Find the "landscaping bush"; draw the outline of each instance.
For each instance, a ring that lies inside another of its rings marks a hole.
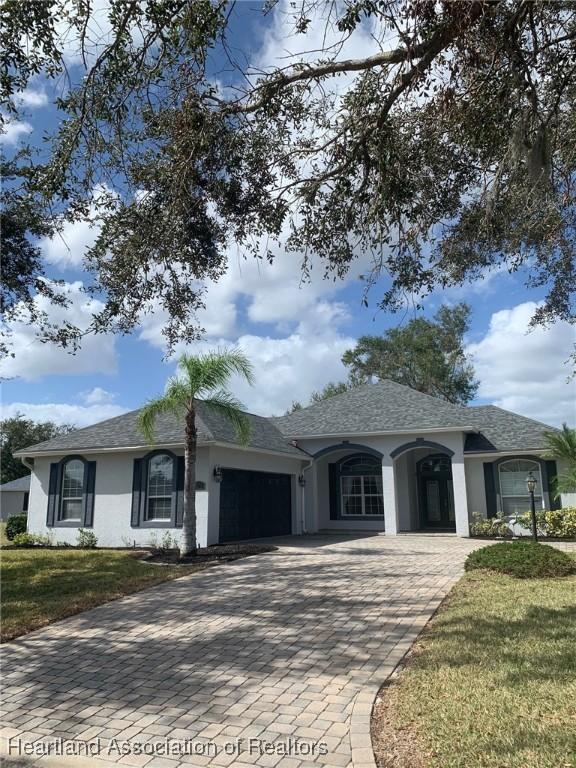
[[[97,537],[93,531],[80,528],[78,530],[77,539],[78,543],[77,545],[79,548],[88,549],[96,548],[97,544]]]
[[[13,546],[20,548],[27,548],[36,546],[36,537],[33,535],[25,532],[23,533],[18,533],[14,536],[12,540]]]
[[[504,542],[479,549],[469,555],[465,564],[465,570],[470,571],[476,569],[492,570],[519,578],[537,578],[566,576],[576,572],[576,561],[566,553],[548,545],[525,541]]]
[[[472,514],[472,521],[470,525],[470,532],[472,536],[505,537],[510,537],[512,533],[508,525],[507,521],[499,517],[489,518],[485,518],[477,511]]]
[[[8,540],[13,541],[14,537],[19,534],[26,533],[27,525],[27,514],[20,514],[8,517],[5,530]]]
[[[564,538],[576,538],[576,507],[568,507],[563,509],[546,511],[539,510],[536,515],[538,532],[549,537]],[[516,523],[531,532],[531,516],[529,512],[522,515],[517,516]]]

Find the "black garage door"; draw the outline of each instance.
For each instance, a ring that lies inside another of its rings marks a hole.
[[[224,468],[220,491],[220,516],[219,533],[221,542],[289,534],[291,533],[291,475],[264,473]]]

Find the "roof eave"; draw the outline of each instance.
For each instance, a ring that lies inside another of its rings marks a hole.
[[[300,434],[283,432],[283,435],[295,440],[316,439],[341,438],[356,437],[376,437],[390,435],[403,435],[444,433],[451,432],[479,432],[478,427],[470,426],[452,426],[454,427],[417,428],[402,430],[382,430],[374,432],[355,432],[351,431],[338,433]]]

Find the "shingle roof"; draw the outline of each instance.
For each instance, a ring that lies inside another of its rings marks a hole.
[[[383,380],[377,383],[363,385],[272,421],[284,434],[294,437],[305,437],[323,435],[346,435],[443,428],[461,429],[472,426],[468,416],[468,409],[420,392],[389,380]]]
[[[28,492],[30,488],[30,474],[25,476],[8,482],[0,485],[0,491],[13,491]]]
[[[533,450],[542,450],[547,446],[543,433],[553,431],[554,428],[534,420],[492,405],[476,406],[465,408],[469,415],[470,423],[480,430],[479,434],[471,433],[467,435],[465,445],[465,452],[482,452],[494,450],[500,451]]]
[[[137,427],[138,409],[91,426],[68,433],[18,451],[16,455],[23,455],[27,453],[58,452],[69,452],[101,448],[148,447]],[[248,413],[251,425],[251,433],[248,447],[291,454],[302,458],[303,454],[288,441],[269,419]],[[199,401],[197,411],[198,442],[220,442],[238,444],[232,425],[223,417],[210,411]],[[155,443],[159,445],[184,445],[184,427],[182,421],[169,414],[162,414],[156,419]]]

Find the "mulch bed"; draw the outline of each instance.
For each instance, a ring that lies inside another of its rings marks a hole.
[[[269,553],[277,550],[276,546],[257,544],[221,544],[198,549],[196,555],[180,558],[178,550],[138,552],[137,556],[144,562],[163,565],[190,565],[220,562],[228,562],[243,558],[265,553]]]

